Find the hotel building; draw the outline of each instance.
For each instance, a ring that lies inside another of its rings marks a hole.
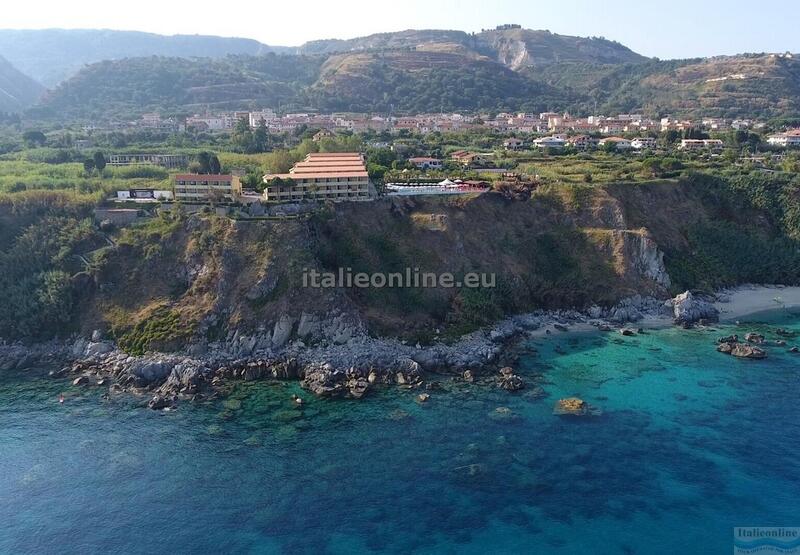
[[[192,202],[220,199],[233,200],[242,195],[242,187],[239,177],[231,175],[184,174],[175,176],[174,198],[179,201]]]
[[[362,155],[357,153],[312,153],[307,155],[304,161],[297,163],[287,174],[269,174],[264,176],[265,187],[264,198],[267,202],[293,202],[305,200],[360,201],[371,200],[369,178]]]

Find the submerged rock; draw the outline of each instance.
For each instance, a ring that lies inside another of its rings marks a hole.
[[[595,416],[601,413],[600,409],[592,406],[581,398],[574,397],[557,400],[553,412],[554,415],[563,416]]]
[[[155,395],[148,403],[148,408],[155,410],[161,410],[167,408],[171,408],[174,404],[174,399],[165,396]]]

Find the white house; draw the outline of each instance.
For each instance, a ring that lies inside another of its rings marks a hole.
[[[512,151],[518,151],[524,149],[524,141],[520,139],[516,138],[509,138],[504,141],[503,145],[505,150]]]
[[[632,147],[632,143],[630,140],[619,137],[609,137],[600,140],[599,144],[601,147],[607,144],[614,144],[617,150],[628,150]]]
[[[559,149],[564,147],[566,143],[565,139],[558,137],[544,137],[533,140],[533,145],[537,148],[552,148]]]
[[[422,170],[429,169],[437,169],[437,170],[442,168],[442,160],[436,158],[428,157],[411,157],[408,161],[417,168]]]
[[[772,145],[785,148],[794,147],[800,147],[800,130],[793,130],[788,132],[774,135],[768,137],[767,142]]]
[[[649,137],[641,137],[631,140],[631,147],[637,150],[641,150],[652,149],[656,148],[657,142],[655,138]]]

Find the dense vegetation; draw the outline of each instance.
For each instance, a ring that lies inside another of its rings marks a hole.
[[[261,56],[231,56],[221,59],[196,59],[153,57],[101,62],[87,67],[46,96],[42,107],[33,112],[36,117],[63,119],[67,118],[90,119],[128,116],[150,111],[188,115],[202,108],[232,109],[253,107],[302,105],[304,101],[303,91],[316,77],[321,60],[305,57],[269,54]]]
[[[701,192],[703,201],[718,217],[687,223],[684,231],[688,248],[667,248],[667,265],[677,289],[692,287],[717,288],[745,282],[795,284],[800,283],[800,181],[796,174],[784,173],[770,176],[762,174],[739,175],[723,179],[698,174],[691,177],[691,183]]]
[[[0,197],[0,286],[4,294],[0,306],[0,336],[13,338],[20,337],[45,338],[69,331],[76,314],[80,309],[78,302],[91,278],[80,256],[101,247],[102,241],[91,220],[91,204],[82,198],[63,194],[39,193],[26,193]]]
[[[546,85],[533,81],[496,63],[483,60],[475,60],[459,54],[416,51],[411,50],[337,56],[327,61],[319,80],[312,89],[312,100],[318,108],[329,111],[334,110],[388,112],[394,110],[410,113],[468,111],[478,108],[498,111],[515,109],[537,112],[563,105],[566,101],[559,92]]]

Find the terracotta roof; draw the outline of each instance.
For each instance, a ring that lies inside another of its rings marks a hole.
[[[360,166],[361,167],[348,167],[326,168],[308,168],[292,169],[289,173],[299,176],[310,174],[327,173],[325,174],[336,175],[344,173],[349,173],[366,171],[364,167]]]
[[[350,157],[361,158],[361,155],[358,153],[309,153],[306,158],[330,157]]]
[[[339,167],[364,166],[363,162],[359,161],[348,161],[350,160],[332,161],[327,160],[323,161],[303,162],[296,163],[294,168],[319,167]]]
[[[355,177],[368,177],[368,171],[348,171],[346,172],[330,172],[310,173],[292,174],[294,173],[276,174],[268,174],[264,176],[264,180],[267,181],[274,178],[288,179],[292,179],[296,180],[301,179],[317,179],[332,178]]]
[[[233,175],[200,174],[180,174],[175,176],[175,179],[179,181],[232,181]]]
[[[316,158],[308,159],[298,162],[300,164],[309,164],[307,165],[316,164],[332,163],[345,164],[352,164],[357,163],[363,164],[364,162],[359,158],[351,158],[338,157],[334,158]]]

